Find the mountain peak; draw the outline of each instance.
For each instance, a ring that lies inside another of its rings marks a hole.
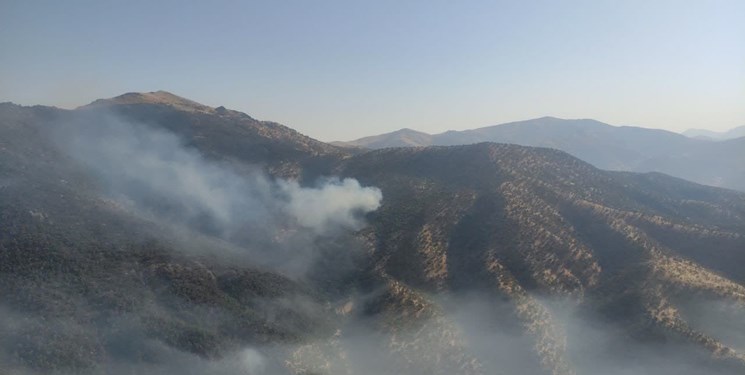
[[[107,99],[98,99],[82,108],[116,105],[147,104],[158,104],[171,106],[181,110],[197,112],[213,112],[214,108],[193,101],[176,95],[166,91],[161,90],[159,91],[141,93],[137,92],[131,92]]]
[[[345,147],[381,148],[390,147],[414,147],[427,146],[432,144],[432,137],[430,134],[408,128],[403,128],[392,132],[375,136],[371,136],[348,142],[333,142],[334,145]]]
[[[390,133],[393,134],[400,134],[419,135],[429,135],[428,133],[422,132],[414,129],[408,128],[402,128],[400,129]]]

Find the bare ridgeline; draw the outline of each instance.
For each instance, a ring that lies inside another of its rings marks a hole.
[[[700,185],[662,174],[604,171],[559,150],[493,143],[370,150],[339,147],[313,140],[281,125],[222,108],[211,108],[164,92],[127,94],[73,110],[0,104],[0,374],[367,374],[745,374],[745,193]]]

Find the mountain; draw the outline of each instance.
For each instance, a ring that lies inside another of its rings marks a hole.
[[[217,113],[215,109],[165,91],[157,91],[155,92],[139,93],[133,92],[124,94],[113,98],[105,99],[98,99],[91,103],[79,108],[87,108],[106,107],[114,105],[140,105],[145,104],[162,105],[188,112]]]
[[[299,163],[308,159],[312,156],[319,156],[313,162],[323,162],[323,155],[338,157],[349,154],[348,150],[324,143],[301,134],[293,129],[271,121],[259,121],[243,113],[222,107],[212,108],[164,91],[146,93],[128,93],[114,98],[97,100],[73,112],[92,113],[94,118],[96,113],[105,113],[130,122],[157,123],[162,129],[175,134],[209,158],[233,163],[235,167],[242,168],[246,162],[289,176],[296,176],[301,170]]]
[[[689,129],[683,132],[682,134],[691,138],[697,139],[708,140],[726,140],[738,138],[745,137],[745,126],[740,126],[727,131],[721,132],[712,131],[704,129]]]
[[[422,142],[417,146],[438,145],[458,145],[485,142],[511,143],[520,145],[555,148],[569,153],[602,169],[641,172],[660,172],[704,184],[741,190],[745,190],[745,175],[739,165],[745,164],[745,149],[729,146],[719,149],[720,144],[690,138],[669,131],[624,126],[618,127],[591,120],[567,120],[550,117],[516,122],[464,131],[452,131],[418,138],[422,140],[431,139],[429,143]],[[364,138],[345,143],[352,146],[373,149],[408,146],[406,142],[395,132],[384,135]]]
[[[745,168],[743,162],[745,158],[745,137],[707,143],[690,149],[686,152],[682,151],[654,157],[644,162],[638,169],[663,171],[666,173],[709,185],[726,187],[739,190],[745,190]]]
[[[623,336],[653,341],[672,336],[698,343],[718,353],[731,350],[697,326],[701,319],[686,306],[688,297],[705,301],[739,300],[740,289],[745,275],[735,265],[743,261],[743,195],[704,187],[658,174],[644,175],[604,172],[559,151],[487,143],[465,146],[416,149],[385,149],[350,158],[345,168],[365,182],[381,187],[387,199],[372,220],[378,246],[375,268],[417,290],[437,295],[438,291],[481,291],[479,301],[510,301],[506,313],[498,303],[487,308],[489,318],[477,317],[473,331],[497,334],[485,327],[521,326],[530,328],[514,344],[518,349],[484,353],[476,358],[488,368],[509,368],[510,359],[538,348],[539,362],[548,365],[552,373],[588,373],[592,366],[614,374],[619,363],[592,364],[595,357],[606,355],[585,346],[584,340],[560,334],[567,324],[546,300],[558,299],[586,313],[579,326],[611,321],[622,326]],[[606,331],[593,338],[601,345],[642,348],[656,352],[652,347],[608,338],[612,333]],[[639,361],[650,360],[638,352],[629,357]],[[575,327],[578,335],[593,335]],[[644,373],[665,373],[661,368]]]
[[[358,147],[376,149],[390,147],[415,147],[428,146],[433,144],[433,136],[426,133],[420,132],[410,129],[402,129],[393,132],[376,136],[365,137],[355,141],[349,142],[333,142],[332,144],[344,147]]]
[[[745,194],[701,185],[660,174],[604,171],[557,149],[490,143],[349,152],[311,139],[281,125],[225,109],[207,107],[162,94],[130,94],[73,110],[0,104],[0,308],[0,373],[39,373],[398,374],[739,374],[745,371],[745,271]]]

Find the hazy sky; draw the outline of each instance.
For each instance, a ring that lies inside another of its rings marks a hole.
[[[745,0],[660,1],[651,0],[527,1],[380,1],[185,1],[67,1],[0,0],[0,101],[75,107],[102,97],[110,97],[131,91],[166,90],[212,106],[221,105],[246,112],[257,118],[278,121],[322,140],[345,140],[407,127],[429,132],[471,128],[548,115],[567,118],[593,118],[613,124],[664,128],[677,131],[692,127],[720,130],[745,124]]]

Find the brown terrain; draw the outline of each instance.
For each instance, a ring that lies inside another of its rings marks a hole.
[[[661,174],[604,171],[559,150],[496,143],[383,149],[371,151],[351,150],[316,141],[287,127],[223,108],[211,108],[165,92],[127,94],[71,110],[0,103],[0,374],[64,373],[442,374],[742,374],[745,367],[745,193],[705,186]],[[96,174],[58,144],[60,124],[107,122],[113,117],[123,124],[136,123],[172,133],[208,162],[242,177],[258,169],[271,178],[288,178],[310,187],[324,176],[350,177],[382,191],[381,207],[365,215],[365,226],[317,236],[301,245],[313,249],[303,274],[286,273],[281,265],[263,260],[299,229],[281,222],[265,240],[260,230],[236,236],[216,235],[205,222],[165,222],[156,214],[141,214],[119,196],[111,196]]]

